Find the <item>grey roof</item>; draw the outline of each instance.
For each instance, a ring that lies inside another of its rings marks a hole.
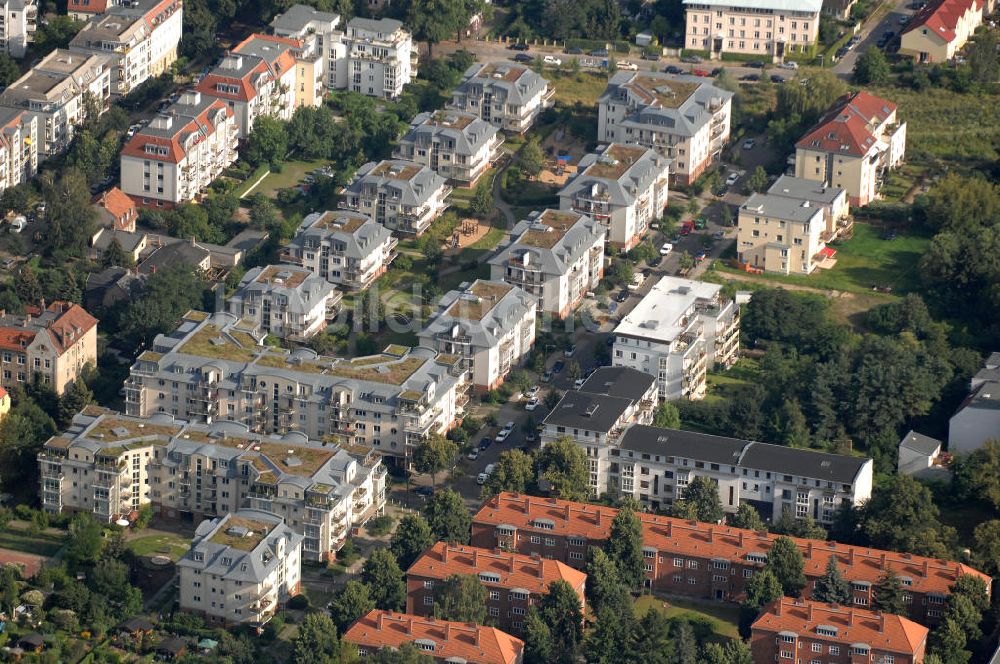
[[[652,375],[627,367],[600,367],[583,384],[578,391],[598,394],[605,394],[630,399],[634,401],[641,399],[655,383],[656,379]]]
[[[634,400],[620,397],[570,390],[563,395],[556,407],[545,417],[544,424],[609,433],[633,404]]]
[[[800,12],[819,12],[822,7],[822,0],[683,0],[683,4],[690,5],[709,6],[715,8],[729,8],[758,11],[762,10]]]
[[[817,451],[756,442],[749,442],[739,465],[749,468],[770,471],[790,475],[850,484],[854,482],[862,468],[871,462],[869,458],[833,454]]]
[[[561,235],[551,247],[547,247],[523,243],[525,235],[531,232],[560,232],[538,223],[538,219],[553,211],[545,210],[541,214],[518,223],[511,233],[512,241],[488,260],[490,264],[505,265],[512,256],[521,257],[526,254],[531,255],[534,261],[542,266],[542,271],[547,274],[558,275],[565,274],[571,265],[592,246],[597,236],[607,236],[606,228],[586,215],[572,212],[563,211],[556,214],[573,214],[579,217],[578,221]]]
[[[322,12],[312,7],[296,3],[284,12],[273,19],[270,25],[275,32],[299,32],[306,28],[310,22],[314,21],[328,23],[339,23],[341,15],[330,12]]]
[[[941,449],[943,443],[939,440],[911,430],[903,437],[899,445],[900,448],[904,448],[927,456],[931,456]]]
[[[630,106],[632,112],[620,123],[624,126],[635,126],[658,125],[667,128],[675,135],[692,136],[712,118],[712,105],[721,104],[732,98],[732,93],[716,87],[701,77],[689,75],[672,75],[654,72],[639,72],[619,71],[612,76],[605,91],[598,101],[599,105],[626,103]],[[672,82],[698,86],[681,103],[665,105],[657,101],[657,97],[670,87]]]
[[[247,272],[241,281],[235,294],[230,298],[230,302],[238,306],[244,304],[245,300],[260,299],[266,296],[273,298],[284,297],[289,313],[303,315],[308,313],[315,307],[317,302],[327,299],[336,292],[334,286],[322,278],[303,268],[283,265],[279,266],[270,265],[256,267]]]
[[[392,199],[404,205],[417,207],[426,203],[446,184],[445,179],[426,166],[404,160],[384,160],[378,163],[369,162],[359,168],[351,182],[344,188],[344,193],[374,197],[379,193],[384,192]]]
[[[211,256],[210,251],[196,242],[181,241],[165,245],[157,249],[138,266],[140,272],[144,274],[151,274],[179,263],[186,263],[193,266],[198,266]]]
[[[334,210],[330,211],[315,212],[307,216],[297,230],[295,235],[289,243],[301,249],[311,244],[317,247],[324,243],[341,245],[343,254],[349,258],[363,259],[391,238],[391,231],[361,213],[348,210]]]
[[[612,143],[601,154],[591,153],[584,156],[578,164],[578,172],[564,187],[559,193],[559,197],[572,199],[579,191],[584,190],[588,193],[596,188],[608,199],[609,204],[624,207],[634,204],[638,195],[648,189],[661,175],[671,161],[651,148],[646,148],[638,158],[631,163],[618,178],[602,177],[599,171],[601,165],[617,163],[613,154],[618,150],[638,153],[639,146],[625,146]],[[597,164],[598,168],[590,168]]]
[[[971,408],[986,410],[996,410],[1000,409],[1000,381],[992,380],[986,380],[981,382],[974,392],[968,396],[960,409]]]
[[[455,90],[453,94],[461,96],[466,95],[481,96],[487,88],[494,97],[510,104],[521,105],[533,99],[547,89],[549,81],[541,76],[530,68],[526,66],[504,61],[472,64],[464,75],[464,79]]]
[[[409,130],[399,141],[399,143],[412,143],[416,146],[428,148],[436,141],[449,141],[454,145],[448,149],[460,155],[473,156],[491,141],[498,132],[497,128],[473,114],[455,110],[441,110],[433,113],[429,112],[421,113],[415,117]]]
[[[821,182],[789,175],[781,175],[766,192],[771,195],[800,200],[807,200],[813,203],[825,205],[830,205],[839,197],[846,193],[842,187],[828,186]]]
[[[490,282],[477,280],[468,289],[450,291],[443,296],[439,302],[439,312],[433,316],[419,334],[420,339],[429,339],[438,334],[449,332],[457,328],[460,335],[470,336],[474,346],[482,348],[492,347],[497,344],[500,338],[510,331],[512,327],[522,320],[527,313],[535,309],[536,305],[535,299],[519,288],[502,282]],[[451,315],[452,305],[464,297],[475,297],[471,292],[480,283],[488,284],[494,287],[504,287],[508,289],[481,319],[476,319]]]
[[[108,56],[74,53],[64,49],[56,49],[9,86],[0,94],[0,103],[9,106],[27,106],[29,102],[43,103],[64,104],[82,92],[83,88],[92,84],[109,65],[111,58]]]
[[[147,236],[145,232],[130,232],[113,229],[102,229],[94,242],[94,247],[101,251],[107,250],[110,246],[113,240],[117,240],[124,251],[131,253],[138,249]]]
[[[388,18],[372,19],[361,17],[354,17],[347,23],[347,27],[352,30],[362,30],[370,32],[381,33],[387,37],[399,30],[404,26],[400,21]]]
[[[133,137],[132,141],[141,140],[141,137],[148,136],[169,139],[179,135],[182,148],[186,148],[186,142],[190,134],[196,133],[203,136],[211,135],[216,130],[201,119],[202,114],[218,101],[215,97],[192,90],[187,90],[181,94],[178,101],[156,115]],[[193,132],[189,127],[192,123],[197,127]],[[221,108],[216,112],[225,113]]]
[[[743,440],[683,430],[668,429],[644,425],[632,425],[625,433],[620,442],[621,449],[652,455],[670,456],[701,460],[709,463],[728,464],[732,466],[738,465],[739,461],[747,442]]]
[[[818,215],[823,216],[823,209],[811,204],[808,200],[804,201],[771,194],[754,193],[741,207],[741,211],[760,214],[770,217],[793,222],[806,223],[812,220]]]

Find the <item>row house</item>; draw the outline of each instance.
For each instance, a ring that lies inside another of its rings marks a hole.
[[[436,664],[523,664],[524,642],[494,627],[462,622],[447,621],[379,610],[372,610],[360,618],[345,631],[341,640],[355,648],[359,661],[364,662],[367,658],[376,656],[381,650],[396,650],[407,644],[414,646],[422,656],[429,658]]]
[[[873,485],[873,463],[871,459],[743,440],[689,431],[636,425],[628,428],[602,458],[600,468],[608,493],[631,496],[650,510],[666,509],[683,496],[684,488],[696,477],[709,478],[717,488],[721,505],[729,513],[735,512],[743,502],[751,504],[765,521],[777,523],[786,516],[798,519],[810,518],[827,526],[833,523],[837,510],[843,506],[860,505],[870,498]]]
[[[460,358],[423,348],[409,348],[393,345],[378,355],[350,359],[318,355],[307,347],[289,351],[261,344],[265,334],[254,323],[223,313],[188,312],[175,332],[156,336],[150,348],[139,356],[126,383],[126,413],[143,418],[160,412],[207,424],[217,421],[239,422],[258,433],[300,432],[310,438],[367,447],[401,462],[408,459],[413,445],[432,433],[444,434],[462,418],[469,394]]]
[[[489,260],[492,281],[503,281],[518,287],[536,299],[538,311],[562,318],[570,316],[586,294],[596,288],[604,274],[604,250],[607,232],[603,225],[579,212],[547,209],[540,212],[532,212],[528,219],[520,221],[513,229],[510,242]]]
[[[408,160],[428,167],[451,182],[466,186],[472,186],[484,172],[488,170],[498,155],[503,138],[498,129],[474,114],[451,110],[443,110],[419,114],[415,117],[409,130],[397,143],[393,153],[394,158]]]
[[[765,58],[770,62],[782,62],[786,55],[812,52],[819,36],[820,15],[824,4],[822,0],[808,0],[792,4],[779,0],[684,0],[686,23],[684,47],[690,50],[705,51],[714,59],[720,59],[730,54],[736,54]]]
[[[567,390],[558,403],[543,420],[540,436],[542,446],[567,438],[581,448],[587,456],[591,494],[597,496],[607,493],[614,487],[609,485],[609,455],[627,429],[634,424],[651,424],[658,401],[657,381],[651,376],[632,369],[617,367],[603,367],[596,370],[577,390]]]
[[[838,663],[871,662],[886,664],[922,664],[927,646],[928,628],[901,616],[832,604],[781,597],[764,608],[752,625],[750,644],[754,662],[802,661]]]
[[[571,178],[559,193],[561,209],[580,212],[605,225],[608,230],[608,243],[622,251],[628,251],[641,241],[651,224],[659,219],[668,203],[668,189],[670,161],[652,149],[641,146],[612,143],[599,152],[586,155],[579,163],[577,174]]]
[[[643,551],[646,586],[656,592],[736,603],[744,594],[747,580],[765,567],[769,550],[778,535],[642,513]],[[499,548],[528,555],[535,553],[582,569],[589,547],[606,544],[617,509],[549,498],[502,493],[485,501],[473,519],[471,545],[486,548]],[[844,577],[852,586],[850,605],[864,609],[872,604],[873,587],[887,571],[900,576],[910,619],[923,623],[935,623],[942,615],[951,587],[961,575],[978,576],[990,587],[991,578],[963,563],[819,540],[792,538],[802,554],[807,584],[802,596],[807,599],[816,580],[823,576],[831,557],[835,557]]]
[[[88,103],[92,103],[97,113],[102,113],[109,103],[112,85],[112,58],[106,55],[76,53],[63,49],[56,49],[0,93],[0,106],[22,110],[36,118],[42,142],[36,148],[43,159],[62,153],[73,139],[77,126],[87,119]]]
[[[907,124],[898,120],[896,104],[862,91],[839,98],[822,118],[796,143],[795,166],[796,177],[817,181],[828,187],[840,187],[847,191],[850,205],[861,208],[879,197],[878,190],[885,173],[898,167],[904,158]]]
[[[347,210],[314,212],[306,217],[280,255],[281,262],[303,267],[332,284],[351,290],[364,290],[385,272],[396,255],[397,240],[386,227],[375,222],[367,215]]]
[[[463,80],[452,93],[451,107],[474,114],[484,121],[502,130],[521,135],[533,126],[539,114],[551,105],[554,91],[549,82],[529,67],[509,62],[475,63],[465,72]]]
[[[448,206],[446,199],[451,190],[444,178],[426,166],[405,160],[384,160],[378,163],[370,162],[364,165],[355,173],[351,182],[341,191],[342,197],[340,207],[370,216],[375,222],[399,233],[420,236]]]
[[[15,58],[23,58],[26,54],[29,45],[33,43],[37,26],[38,14],[37,0],[6,0],[0,7],[0,50]]]
[[[196,198],[237,158],[238,131],[233,112],[224,102],[193,89],[181,94],[178,101],[154,117],[124,145],[121,155],[121,189],[139,205],[169,208]]]
[[[982,0],[934,0],[919,10],[901,32],[899,54],[913,58],[919,63],[942,63],[952,60],[975,34],[976,28],[982,24],[990,10]]]
[[[11,108],[0,108],[0,191],[29,181],[37,172],[38,167],[39,125],[38,118],[27,110]]]
[[[183,4],[181,0],[137,0],[109,8],[106,12],[92,18],[70,42],[69,51],[111,56],[112,76],[112,94],[122,96],[126,95],[147,80],[166,72],[176,60],[182,29]]]
[[[654,72],[637,72],[619,71],[612,76],[605,91],[598,100],[598,140],[616,143],[637,144],[654,149],[671,160],[671,172],[676,181],[685,184],[693,183],[721,153],[730,136],[731,122],[732,93],[716,87],[701,77],[684,75],[671,75]]]
[[[298,342],[303,342],[325,329],[328,320],[335,319],[341,296],[334,286],[308,269],[290,266],[269,265],[254,268],[245,274],[236,291],[226,302],[226,310],[242,319],[249,319],[258,324],[262,332],[276,337]]]
[[[207,623],[226,627],[240,625],[262,628],[289,599],[299,594],[301,589],[302,535],[295,532],[274,515],[250,510],[242,510],[216,519],[203,521],[196,529],[191,547],[177,563],[179,608],[183,611],[204,617]]]
[[[613,332],[612,362],[614,366],[629,367],[653,376],[659,381],[659,397],[665,400],[702,399],[706,391],[707,371],[715,366],[730,367],[737,358],[739,347],[740,312],[738,305],[723,295],[721,285],[669,276],[663,276],[623,320]]]
[[[511,370],[522,364],[534,347],[536,331],[536,304],[534,299],[518,287],[499,281],[476,280],[444,295],[439,302],[437,310],[419,334],[420,345],[443,353],[459,355],[463,360],[467,371],[466,380],[478,390],[485,391],[498,388]]]
[[[559,581],[567,582],[579,597],[581,612],[585,612],[585,588],[587,575],[559,561],[528,555],[438,542],[425,551],[406,572],[407,597],[406,610],[408,614],[428,617],[433,616],[436,589],[453,575],[472,576],[479,580],[487,592],[487,621],[492,625],[509,633],[522,634],[524,630],[524,620],[530,608],[537,605],[548,591],[550,584]]]
[[[251,433],[247,426],[225,421],[206,425],[176,419],[166,413],[138,419],[91,405],[75,416],[68,430],[48,440],[38,455],[42,508],[53,514],[87,512],[104,523],[129,517],[147,504],[164,519],[199,522],[247,508],[276,515],[303,538],[303,555],[311,561],[332,560],[353,529],[383,511],[386,498],[386,470],[379,455],[367,450],[315,441],[296,431],[279,437]]]
[[[97,359],[97,320],[79,305],[63,301],[54,302],[47,306],[43,300],[41,306],[27,305],[23,314],[14,314],[0,310],[0,385],[9,390],[18,385],[33,382],[36,378],[59,394],[63,393],[69,384],[77,380],[87,366],[95,366]]]

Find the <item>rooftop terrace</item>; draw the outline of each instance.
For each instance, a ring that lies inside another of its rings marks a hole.
[[[655,103],[664,108],[678,108],[690,98],[699,88],[700,84],[641,74],[636,76],[624,86],[638,95],[648,104]]]
[[[612,180],[619,180],[636,161],[642,157],[647,151],[645,147],[619,144],[613,144],[599,158],[584,171],[586,175],[594,177]]]
[[[551,248],[559,242],[569,229],[573,227],[581,218],[581,214],[570,212],[562,212],[549,209],[532,221],[533,228],[524,233],[517,241],[518,244],[541,248]],[[537,225],[547,226],[548,230],[534,229]]]
[[[417,165],[403,165],[390,161],[383,161],[371,171],[371,176],[384,177],[398,180],[407,181],[416,176],[420,172],[421,167]]]
[[[280,284],[294,289],[301,285],[312,272],[302,269],[296,269],[286,266],[270,265],[254,280],[258,283]]]
[[[209,540],[216,544],[244,551],[252,551],[263,541],[273,523],[260,521],[231,515]]]
[[[477,281],[447,309],[446,315],[455,318],[478,321],[483,319],[511,289],[510,285],[506,284]]]

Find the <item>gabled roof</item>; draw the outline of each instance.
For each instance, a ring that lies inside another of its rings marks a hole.
[[[946,42],[950,42],[956,39],[958,23],[969,11],[982,10],[982,5],[976,0],[933,0],[916,13],[911,21],[900,33],[904,35],[918,29],[927,28],[929,34],[933,34]]]
[[[108,212],[116,222],[128,216],[136,211],[135,205],[132,199],[117,187],[113,187],[99,195],[94,203]]]
[[[221,117],[228,118],[233,117],[233,111],[222,101],[196,91],[187,91],[181,95],[180,100],[155,117],[126,143],[122,151],[122,156],[173,163],[180,163],[186,158],[189,139],[199,142],[216,131],[218,127],[216,123],[223,124]],[[156,146],[159,150],[147,151],[147,146]]]
[[[896,104],[862,91],[839,98],[831,108],[808,133],[795,144],[797,148],[822,151],[861,157],[866,155],[877,146],[878,141],[872,130],[885,121],[896,111]]]
[[[465,95],[474,90],[489,89],[495,97],[502,96],[507,104],[521,105],[544,93],[550,82],[528,67],[510,62],[501,61],[497,62],[473,64],[464,74],[464,79],[456,89],[454,94]]]
[[[532,264],[538,264],[540,270],[549,275],[563,275],[576,260],[593,246],[599,237],[606,237],[607,229],[586,215],[573,211],[547,209],[539,213],[533,212],[529,219],[520,221],[513,229],[511,243],[487,261],[493,265],[504,265],[513,258],[524,261],[528,255]]]

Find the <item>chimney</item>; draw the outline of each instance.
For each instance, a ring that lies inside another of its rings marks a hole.
[[[929,576],[929,560],[925,558],[923,562],[923,576],[926,578],[930,577]]]
[[[710,544],[714,542],[714,528],[710,526],[707,531],[708,541]]]
[[[887,555],[886,553],[882,553],[880,557],[880,568],[882,569],[886,569]]]
[[[782,607],[783,603],[782,599],[779,598],[779,599],[775,605],[774,614],[779,617],[781,616]]]
[[[565,508],[565,518],[568,522],[569,521],[571,517],[571,506],[568,502]]]
[[[602,514],[600,509],[596,509],[596,525],[599,526],[601,525],[601,518]]]
[[[524,499],[524,512],[526,515],[530,513],[530,508],[531,500],[529,496],[525,496]]]
[[[813,619],[813,606],[812,602],[808,602],[806,603],[807,609],[807,620],[811,622]]]
[[[667,521],[666,524],[667,528],[666,529],[666,536],[668,537],[672,537],[672,521]]]
[[[474,548],[472,549],[473,557],[473,561],[472,559],[473,567],[477,569],[479,565],[478,560],[478,553],[479,549],[478,548]]]
[[[848,557],[847,566],[854,566],[855,548],[854,546],[848,548]]]
[[[413,626],[414,620],[412,616],[408,616],[405,622],[406,634],[413,634]]]
[[[744,545],[744,533],[741,529],[738,533],[738,543],[740,548],[742,549]]]
[[[511,554],[509,560],[509,573],[513,574],[515,571],[515,554]]]
[[[480,634],[482,629],[479,625],[471,624],[474,636],[474,642],[477,649],[480,645]]]
[[[442,552],[442,562],[447,564],[449,557],[449,551],[450,547],[446,542]]]
[[[378,614],[377,625],[377,629],[380,633],[383,629],[383,621],[385,614],[381,612]]]
[[[854,620],[855,614],[853,610],[854,609],[849,609],[848,612],[848,625],[851,627],[855,626],[854,625]]]
[[[446,642],[451,641],[451,622],[446,620],[445,625],[445,632],[444,637]]]
[[[805,558],[810,559],[812,558],[813,550],[813,545],[812,540],[807,541],[806,552]]]
[[[885,633],[885,616],[883,612],[879,612],[878,616],[879,620],[879,629],[878,627],[880,633]]]

